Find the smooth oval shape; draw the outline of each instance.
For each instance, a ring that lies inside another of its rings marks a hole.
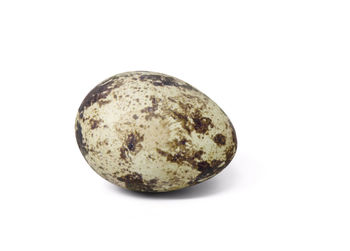
[[[181,189],[204,181],[214,176],[224,169],[234,157],[237,147],[237,141],[234,127],[224,112],[207,96],[182,80],[160,73],[141,71],[135,71],[116,75],[104,81],[95,87],[84,99],[77,114],[75,126],[76,138],[81,152],[88,163],[100,176],[113,183],[129,190],[144,192],[163,192]]]

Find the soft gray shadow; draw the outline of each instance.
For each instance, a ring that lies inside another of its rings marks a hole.
[[[235,181],[237,178],[237,173],[233,164],[230,164],[220,173],[216,176],[204,182],[190,187],[175,191],[163,193],[147,193],[135,192],[127,190],[112,184],[108,184],[113,190],[124,195],[144,199],[163,199],[167,200],[180,199],[191,199],[198,198],[207,197],[221,193],[226,192],[231,189],[235,186]]]

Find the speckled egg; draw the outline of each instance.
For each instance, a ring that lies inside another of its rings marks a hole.
[[[116,75],[104,81],[95,87],[86,97],[79,108],[75,125],[76,139],[81,152],[88,163],[100,176],[113,183],[127,189],[142,192],[164,192],[181,189],[204,181],[214,176],[224,169],[234,157],[237,146],[237,141],[234,127],[225,113],[207,96],[189,84],[179,79],[160,73],[141,71],[135,71]]]

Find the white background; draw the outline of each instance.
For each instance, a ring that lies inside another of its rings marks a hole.
[[[0,250],[168,250],[350,250],[350,180],[350,88],[350,1],[296,0],[188,1],[9,1],[0,0],[0,104],[1,108],[0,139],[1,155],[0,168]],[[219,175],[207,182],[179,192],[155,195],[143,195],[125,191],[100,178],[86,163],[77,147],[74,132],[74,121],[77,110],[84,97],[96,84],[115,74],[133,70],[146,70],[167,73],[190,83],[211,97],[230,117],[236,129],[238,138],[238,152],[231,164]]]

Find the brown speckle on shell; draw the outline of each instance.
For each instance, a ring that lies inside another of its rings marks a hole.
[[[220,146],[225,145],[226,141],[226,137],[220,133],[218,134],[216,134],[214,138],[214,142],[218,145]]]
[[[142,142],[144,137],[137,132],[134,133],[130,133],[127,138],[126,143],[127,148],[131,151],[134,152],[137,150],[137,153],[142,147],[140,143],[141,142]]]
[[[92,130],[97,128],[100,124],[102,122],[103,122],[101,119],[97,120],[95,119],[91,119],[89,120],[90,124]]]

